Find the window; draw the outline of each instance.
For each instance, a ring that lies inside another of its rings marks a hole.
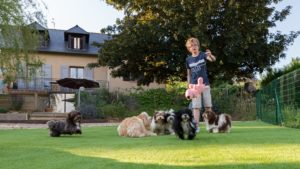
[[[127,74],[124,76],[123,77],[123,81],[134,81],[135,80],[131,73]]]
[[[69,48],[78,50],[85,49],[85,42],[84,44],[85,40],[85,36],[80,37],[78,36],[70,36],[69,39],[68,46]]]
[[[135,75],[135,76],[131,73],[127,74],[123,76],[123,81],[134,81],[144,78],[144,76],[142,75],[137,75],[139,76]],[[136,76],[138,77],[135,77]]]
[[[72,78],[83,79],[84,77],[83,78],[84,74],[84,68],[82,67],[70,67],[70,77]]]
[[[76,37],[75,37],[73,41],[73,49],[81,49],[80,44],[80,38]]]

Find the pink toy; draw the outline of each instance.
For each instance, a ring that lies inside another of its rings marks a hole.
[[[189,84],[189,88],[187,89],[185,93],[185,97],[189,100],[197,97],[202,93],[205,88],[207,88],[203,82],[203,80],[200,76],[200,78],[198,78],[198,84]]]

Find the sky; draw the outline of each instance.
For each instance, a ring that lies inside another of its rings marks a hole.
[[[47,7],[45,14],[47,18],[48,28],[51,28],[67,30],[76,25],[78,25],[86,31],[91,32],[100,33],[101,29],[114,24],[117,18],[123,19],[123,11],[118,11],[111,6],[106,4],[103,0],[42,0]],[[269,29],[272,32],[281,31],[282,33],[287,34],[291,31],[300,31],[300,25],[299,21],[300,15],[300,0],[284,0],[274,7],[279,10],[288,5],[292,6],[290,13],[287,17],[283,22],[278,22],[276,28]],[[285,66],[291,62],[292,58],[300,57],[300,35],[292,45],[288,46],[285,52],[287,56],[286,58],[281,60],[272,67],[276,68],[281,68]]]

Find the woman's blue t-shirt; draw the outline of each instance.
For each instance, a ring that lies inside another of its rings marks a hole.
[[[198,83],[197,81],[199,77],[202,77],[205,85],[209,85],[209,82],[207,72],[206,60],[207,56],[206,53],[202,52],[200,52],[198,56],[194,57],[190,55],[186,58],[186,67],[191,70],[191,76],[190,78],[191,82],[189,83],[193,84],[197,84]]]

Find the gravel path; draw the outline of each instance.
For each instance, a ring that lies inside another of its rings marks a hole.
[[[0,123],[0,129],[28,129],[43,128],[47,128],[47,125],[45,124],[35,124],[19,123]],[[116,126],[120,123],[82,123],[81,126],[84,127],[101,126]]]

